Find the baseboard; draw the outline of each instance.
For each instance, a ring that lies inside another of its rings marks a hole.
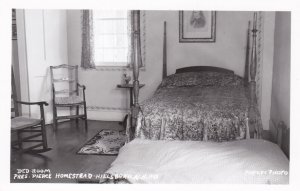
[[[87,109],[87,118],[90,120],[109,121],[123,121],[123,120],[125,116],[128,112],[128,109],[124,108],[104,107],[88,106]],[[52,121],[53,116],[52,111],[50,111],[45,113],[46,124],[51,124],[53,123],[53,119]],[[61,110],[59,114],[60,115],[68,115],[70,114],[69,110],[64,110],[66,111]]]
[[[95,110],[89,111],[88,109],[87,114],[88,119],[93,120],[110,121],[123,121],[124,118],[127,113],[127,111],[121,110]]]

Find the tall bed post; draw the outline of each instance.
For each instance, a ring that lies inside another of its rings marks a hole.
[[[251,53],[250,72],[250,80],[249,84],[250,92],[250,99],[249,118],[250,138],[260,138],[261,136],[261,129],[259,129],[256,113],[257,102],[256,95],[256,76],[257,60],[256,41],[257,31],[258,31],[256,27],[257,21],[257,12],[254,12],[253,24],[252,35],[252,46]]]
[[[134,100],[133,105],[131,109],[131,113],[132,117],[131,122],[131,126],[133,127],[133,131],[134,131],[137,123],[137,118],[139,110],[139,103],[138,99],[139,95],[139,67],[141,64],[141,53],[140,34],[140,26],[139,28],[140,22],[140,11],[136,10],[132,11],[133,31],[133,57],[133,96]]]
[[[167,77],[167,49],[166,34],[166,21],[164,21],[164,28],[163,43],[163,69],[162,78],[165,79],[163,78]]]
[[[244,77],[245,83],[246,84],[248,85],[249,81],[249,61],[250,45],[250,39],[251,25],[250,27],[251,23],[250,21],[248,22],[247,37],[246,52],[245,67]]]

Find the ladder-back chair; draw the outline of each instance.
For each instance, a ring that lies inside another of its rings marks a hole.
[[[45,102],[29,102],[17,101],[17,99],[13,69],[12,70],[12,77],[11,81],[12,89],[12,102],[13,106],[11,110],[12,114],[11,119],[11,146],[13,150],[17,150],[17,152],[21,153],[25,152],[30,153],[37,153],[46,152],[52,149],[48,147],[47,141],[46,128],[45,124],[44,107],[49,104]],[[30,116],[21,115],[21,111],[18,109],[20,104],[32,106],[36,105],[40,107],[40,118],[34,118]]]
[[[12,135],[15,133],[17,137],[16,141],[12,139],[11,145],[13,150],[14,149],[19,152],[24,153],[22,152],[33,153],[38,153],[45,152],[50,150],[52,149],[48,147],[47,140],[45,121],[44,112],[44,105],[46,106],[49,104],[45,102],[28,102],[16,101],[17,104],[32,105],[36,105],[40,107],[40,118],[33,118],[29,116],[17,116],[11,119],[11,131]]]
[[[76,124],[78,123],[78,119],[83,119],[85,122],[85,128],[87,131],[87,116],[85,96],[85,92],[86,86],[78,84],[78,66],[72,66],[64,64],[62,65],[54,66],[50,66],[51,80],[52,87],[53,107],[53,126],[55,131],[57,130],[57,126],[58,120],[67,119],[76,119]],[[70,108],[70,115],[58,116],[57,108]],[[71,113],[73,108],[76,108],[76,114]],[[80,107],[83,107],[83,112],[84,113],[80,114]]]

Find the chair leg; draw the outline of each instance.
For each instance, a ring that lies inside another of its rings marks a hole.
[[[53,105],[53,130],[56,131],[57,129],[57,110],[54,104]]]
[[[22,140],[21,132],[19,131],[17,131],[17,140],[19,149],[22,150],[23,148],[23,144],[21,143],[24,143],[20,140]]]
[[[84,114],[85,118],[84,116],[85,120],[85,130],[89,129],[88,128],[87,117],[87,115],[86,102],[84,102]]]
[[[79,106],[77,104],[76,109],[76,115],[79,115]],[[76,125],[78,125],[78,118],[76,118]]]
[[[41,126],[42,137],[43,149],[48,149],[47,138],[46,132],[45,123],[43,120]]]

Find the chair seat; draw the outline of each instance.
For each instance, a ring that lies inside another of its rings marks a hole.
[[[83,99],[79,96],[72,96],[68,97],[56,97],[55,100],[55,104],[59,105],[74,104],[79,104],[83,103]]]
[[[13,131],[22,129],[30,127],[37,125],[41,123],[41,119],[36,119],[23,116],[18,116],[20,117],[16,117],[12,119],[11,120],[11,130]]]

